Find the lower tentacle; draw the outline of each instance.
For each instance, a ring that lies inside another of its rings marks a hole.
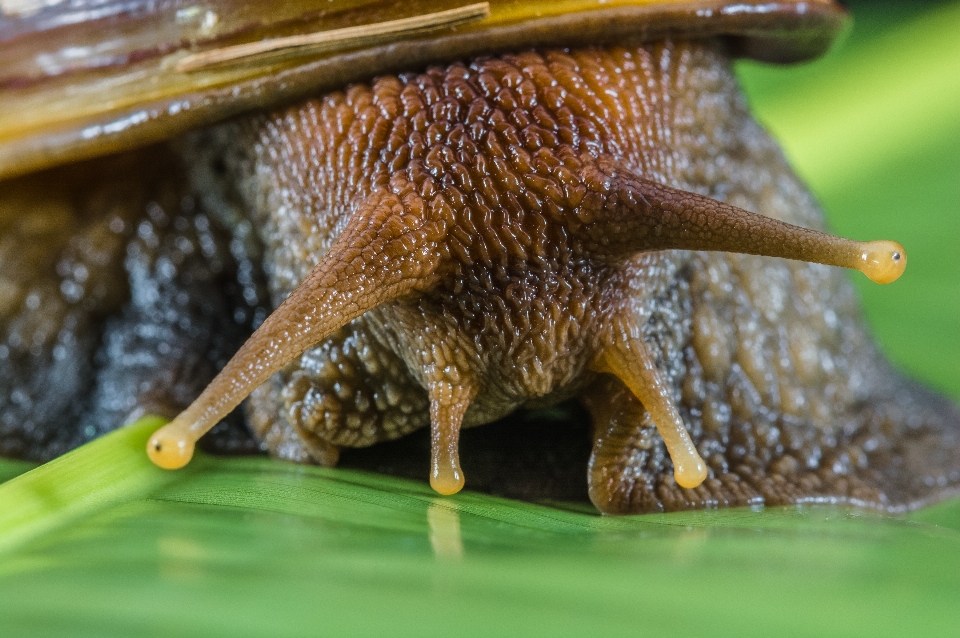
[[[674,475],[678,485],[687,488],[695,488],[703,482],[707,475],[707,469],[688,433],[671,395],[671,389],[658,372],[655,359],[640,336],[640,326],[628,320],[614,321],[611,341],[605,345],[591,366],[597,372],[611,373],[619,378],[641,402],[650,415],[667,448],[674,465]]]
[[[475,394],[474,388],[468,384],[454,384],[444,380],[428,383],[430,402],[431,428],[431,460],[430,483],[432,488],[440,494],[447,495],[459,492],[464,487],[465,479],[460,466],[459,453],[459,436],[463,418],[471,400]]]

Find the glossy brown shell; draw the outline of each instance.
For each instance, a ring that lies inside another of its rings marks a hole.
[[[770,62],[790,62],[814,57],[827,49],[846,23],[846,12],[831,0],[765,2],[761,0],[682,2],[655,0],[491,0],[487,19],[411,38],[389,39],[359,47],[348,44],[320,55],[256,62],[190,72],[176,71],[175,64],[190,53],[272,38],[371,24],[451,9],[468,4],[468,0],[296,0],[271,4],[268,13],[260,0],[210,0],[203,4],[177,0],[78,0],[72,1],[0,0],[0,179],[143,145],[242,113],[300,99],[380,74],[418,68],[427,64],[499,51],[628,41],[640,43],[669,35],[725,38],[732,53]]]

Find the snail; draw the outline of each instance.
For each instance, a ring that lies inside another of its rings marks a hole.
[[[826,49],[847,18],[833,2],[677,2],[572,0],[546,3],[291,3],[264,17],[243,2],[157,8],[15,5],[0,27],[5,59],[0,111],[17,114],[0,127],[0,171],[7,251],[0,258],[49,272],[40,284],[6,281],[4,358],[23,342],[24,317],[32,317],[35,356],[46,362],[7,376],[9,406],[26,405],[36,431],[64,414],[54,408],[89,390],[83,370],[96,378],[92,411],[79,420],[92,434],[132,414],[163,410],[176,417],[151,437],[146,452],[159,467],[177,469],[190,461],[196,442],[247,398],[246,423],[275,457],[333,466],[342,448],[370,446],[427,427],[430,432],[430,485],[442,495],[470,486],[459,459],[461,429],[487,424],[522,408],[538,408],[576,397],[588,411],[593,445],[585,472],[591,501],[604,513],[623,513],[828,500],[890,510],[913,507],[954,492],[960,487],[960,410],[895,373],[879,354],[859,319],[851,286],[836,267],[858,270],[877,283],[892,283],[907,265],[904,247],[890,240],[855,241],[826,234],[818,206],[790,170],[776,145],[749,115],[729,63],[739,55],[780,63],[811,58]],[[103,325],[100,352],[70,331],[79,324]],[[141,39],[109,41],[98,27],[105,20]],[[60,325],[43,328],[38,313],[55,306]],[[69,51],[43,34],[55,31],[76,39]],[[17,255],[30,228],[45,241]],[[259,326],[233,354],[245,326]]]

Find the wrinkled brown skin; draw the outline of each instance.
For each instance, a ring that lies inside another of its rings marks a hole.
[[[285,298],[333,244],[367,269],[322,277],[317,299],[331,299],[328,286],[375,296],[376,306],[289,365],[254,393],[247,409],[253,429],[279,458],[334,464],[341,446],[360,447],[406,435],[438,419],[471,427],[498,419],[522,406],[544,406],[578,395],[592,414],[594,445],[588,468],[589,496],[601,511],[621,513],[826,500],[892,509],[914,506],[956,487],[960,480],[957,409],[900,379],[879,356],[861,324],[846,274],[824,266],[732,254],[667,251],[636,253],[634,218],[608,218],[588,200],[613,180],[643,178],[704,195],[806,227],[822,227],[822,216],[773,143],[748,115],[726,59],[710,44],[668,44],[641,48],[519,54],[379,80],[272,114],[240,122],[193,139],[188,154],[219,159],[261,232],[274,300]],[[650,351],[711,474],[697,489],[678,488],[663,444],[641,404],[614,375],[594,373],[596,357],[627,333],[638,335]],[[223,189],[201,159],[196,177],[209,193]],[[370,294],[357,276],[384,283]]]
[[[318,344],[260,387],[247,403],[248,423],[275,456],[302,462],[336,463],[341,449],[395,439],[430,424],[430,388],[448,412],[465,409],[464,427],[488,423],[523,407],[540,407],[577,397],[591,414],[593,447],[586,469],[575,452],[524,461],[516,479],[539,485],[533,467],[549,468],[539,487],[509,492],[531,498],[555,495],[561,466],[587,480],[590,499],[604,512],[622,513],[825,500],[898,511],[953,493],[960,484],[960,414],[954,406],[901,378],[883,361],[860,323],[852,288],[840,269],[791,261],[714,252],[646,251],[618,244],[630,232],[631,218],[595,223],[568,214],[590,189],[602,191],[607,178],[663,183],[809,228],[822,227],[822,216],[773,143],[748,115],[724,54],[710,43],[678,43],[626,49],[527,53],[381,79],[268,115],[256,116],[191,136],[179,144],[201,209],[230,228],[249,254],[258,251],[239,218],[248,214],[263,246],[265,270],[275,306],[291,293],[335,243],[350,248],[360,265],[388,250],[379,272],[360,269],[329,276],[326,285],[388,282],[370,293],[383,301]],[[696,490],[677,487],[670,458],[645,409],[616,376],[597,373],[596,357],[629,332],[646,344],[711,474]],[[551,423],[492,427],[502,445],[483,441],[486,468],[471,470],[468,432],[461,441],[468,488],[510,481],[517,456],[510,445],[554,444]],[[216,287],[167,281],[193,298],[216,298]],[[191,388],[199,389],[212,375],[206,370],[191,376]],[[575,440],[578,432],[557,424],[556,439]],[[207,347],[197,331],[182,349]],[[404,474],[403,460],[378,464]]]

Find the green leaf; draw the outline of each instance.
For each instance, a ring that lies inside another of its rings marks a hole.
[[[466,493],[450,498],[436,497],[426,484],[352,471],[290,465],[262,458],[203,459],[186,472],[162,472],[151,465],[141,449],[156,420],[109,435],[75,453],[0,486],[3,538],[17,528],[19,544],[0,554],[0,634],[15,636],[341,636],[690,635],[771,636],[788,626],[795,636],[956,636],[960,580],[960,500],[918,515],[925,523],[829,507],[715,511],[617,518]],[[11,528],[10,506],[22,513]]]
[[[157,417],[147,417],[130,426],[75,450],[31,471],[22,474],[0,486],[0,553],[47,531],[117,502],[126,501],[174,479],[175,475],[143,462],[147,438],[165,421]],[[4,461],[16,469],[22,469],[22,465]]]

